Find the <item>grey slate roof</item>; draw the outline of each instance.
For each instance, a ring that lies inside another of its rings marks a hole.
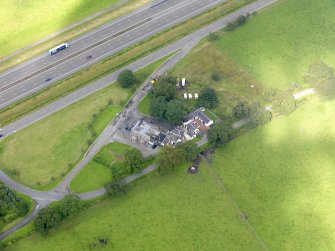
[[[198,109],[193,112],[188,114],[185,118],[185,120],[186,122],[195,119],[193,118],[198,118],[205,124],[209,123],[212,120],[209,118],[202,112]]]

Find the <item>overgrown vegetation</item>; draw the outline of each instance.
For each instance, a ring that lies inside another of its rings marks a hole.
[[[324,63],[319,61],[320,62],[315,62],[311,64],[308,68],[307,72],[304,79],[305,81],[310,87],[315,88],[316,91],[322,99],[327,100],[331,100],[335,98],[335,80],[334,69]]]
[[[193,141],[188,141],[176,147],[169,146],[166,146],[159,151],[157,158],[158,172],[163,175],[165,175],[171,172],[176,169],[179,165],[184,164],[182,163],[193,161],[200,152],[196,145]]]
[[[118,82],[123,88],[127,88],[138,83],[138,81],[131,70],[127,69],[121,72],[118,77]]]
[[[53,228],[59,224],[59,222],[69,217],[71,217],[79,213],[83,208],[83,204],[81,200],[77,195],[73,194],[68,194],[61,200],[55,205],[52,205],[41,209],[38,213],[35,220],[35,227],[36,231],[46,235],[49,231],[49,230]]]
[[[243,25],[246,23],[250,15],[248,14],[246,15],[241,15],[236,18],[237,19],[233,21],[228,23],[224,29],[225,31],[230,32]]]
[[[6,186],[5,187],[4,183],[0,182],[0,232],[4,226],[9,223],[16,219],[25,215],[29,212],[30,208],[30,207],[29,203],[20,197],[12,190]]]

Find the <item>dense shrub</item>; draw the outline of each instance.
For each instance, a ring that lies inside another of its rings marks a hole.
[[[132,71],[127,69],[120,73],[118,77],[118,81],[123,88],[126,88],[137,83],[137,80],[134,75]]]

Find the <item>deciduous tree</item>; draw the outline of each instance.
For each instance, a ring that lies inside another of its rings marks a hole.
[[[120,73],[118,77],[118,81],[123,88],[126,88],[131,86],[132,85],[136,84],[137,80],[132,71],[127,69]]]
[[[209,130],[207,135],[208,139],[208,142],[212,145],[216,146],[220,146],[226,144],[230,140],[232,129],[232,123],[230,119],[226,119],[226,120],[221,121],[214,124]]]
[[[185,105],[182,101],[176,100],[172,100],[167,104],[166,109],[165,116],[168,121],[174,124],[178,124],[182,122],[184,117],[186,114],[186,109]]]
[[[168,101],[167,103],[165,96],[159,96],[157,97],[152,97],[151,99],[150,106],[149,111],[150,109],[150,114],[154,117],[161,119],[165,119],[165,113]]]
[[[60,222],[61,218],[57,210],[54,208],[46,207],[48,208],[44,208],[39,211],[35,220],[35,226],[37,231],[44,234],[47,234],[49,230],[55,226]]]
[[[144,161],[143,154],[138,149],[134,148],[130,148],[125,152],[123,164],[124,169],[127,170],[127,173],[133,173],[139,171],[143,167]]]
[[[164,175],[172,171],[183,161],[182,156],[182,154],[179,148],[174,148],[171,146],[166,146],[160,150],[157,157],[157,161],[158,169],[159,173]]]
[[[253,127],[256,127],[260,125],[263,125],[270,122],[272,117],[271,112],[268,111],[258,103],[255,103],[251,105],[250,112],[250,122]]]
[[[58,207],[59,213],[62,218],[66,218],[67,217],[72,216],[78,213],[83,209],[83,205],[81,200],[78,195],[74,194],[68,194],[61,200]]]

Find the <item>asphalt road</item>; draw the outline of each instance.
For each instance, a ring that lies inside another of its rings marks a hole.
[[[44,192],[35,190],[25,186],[11,179],[0,170],[0,178],[6,185],[14,190],[29,196],[35,200],[36,204],[35,208],[32,213],[19,223],[10,229],[0,235],[0,240],[12,233],[32,220],[40,209],[46,206],[53,201],[61,199],[65,194],[69,192],[68,185],[71,181],[102,146],[110,141],[110,137],[114,134],[116,128],[124,122],[126,117],[129,113],[137,108],[136,104],[142,99],[145,94],[142,90],[148,88],[144,85],[133,97],[134,102],[132,106],[126,108],[119,117],[112,121],[92,145],[82,160],[64,179],[54,190]],[[259,1],[240,9],[196,32],[195,32],[147,57],[132,64],[133,70],[142,68],[141,64],[155,61],[181,48],[181,51],[159,69],[162,73],[171,67],[191,49],[202,38],[210,33],[218,30],[225,26],[229,22],[233,20],[238,16],[247,12],[251,13],[267,6],[278,0],[259,0]],[[104,78],[65,97],[46,107],[45,107],[21,120],[13,123],[2,129],[2,133],[11,134],[67,106],[108,85],[112,82],[112,75],[115,79],[118,74],[112,74]],[[87,193],[78,195],[83,199],[91,199],[102,195],[105,191],[103,187],[101,189]],[[129,182],[150,172],[157,167],[153,165],[138,174],[131,175],[125,179]],[[122,114],[126,115],[122,118]],[[155,76],[155,72],[152,76]]]
[[[71,47],[50,57],[47,52],[10,70],[0,74],[0,109],[47,86],[51,85],[56,81],[70,75],[79,70],[84,68],[136,43],[202,12],[226,0],[163,0],[147,6],[128,15],[112,22],[82,36],[72,41],[66,41]],[[87,55],[92,55],[92,59],[87,59]],[[45,82],[46,78],[51,78],[51,81]]]

